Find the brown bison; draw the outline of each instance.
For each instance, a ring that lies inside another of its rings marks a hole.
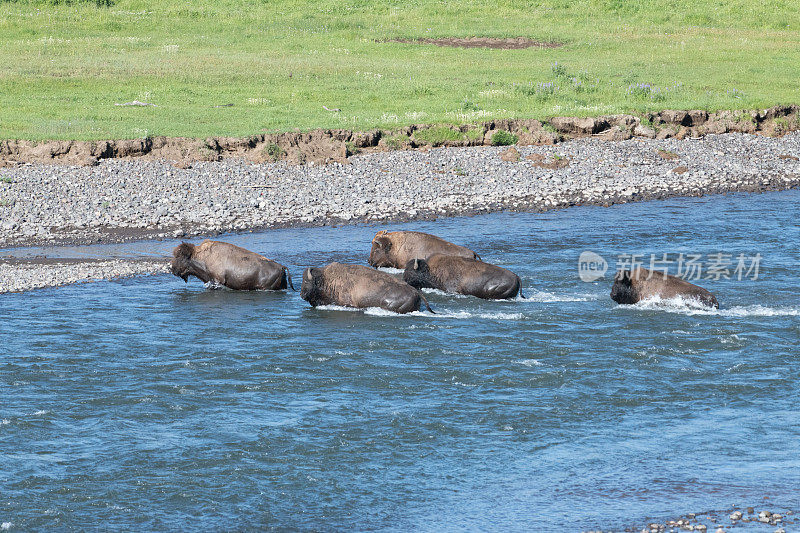
[[[412,259],[406,265],[403,278],[410,286],[420,289],[425,288],[432,288],[452,293],[470,295],[485,299],[509,299],[521,294],[521,282],[519,276],[504,268],[474,259],[439,254],[435,254],[426,259]]]
[[[470,249],[451,243],[433,235],[412,231],[398,231],[394,232],[380,231],[374,236],[368,264],[374,267],[385,267],[404,268],[408,261],[414,259],[426,259],[434,254],[440,254],[470,258],[471,259],[480,259],[478,255]]]
[[[377,271],[365,266],[344,264],[333,262],[322,268],[307,268],[304,273],[301,288],[301,297],[313,306],[333,304],[357,308],[377,307],[397,313],[406,313],[419,310],[422,302],[432,312],[427,300],[418,290],[384,272]]]
[[[628,270],[619,271],[615,276],[611,292],[611,299],[620,304],[634,304],[642,300],[652,297],[659,297],[663,299],[668,299],[678,297],[694,300],[706,306],[720,308],[715,296],[707,290],[686,281],[678,277],[657,271],[652,271],[639,267],[632,271]]]
[[[194,276],[206,283],[210,282],[236,290],[282,290],[287,288],[287,283],[294,289],[290,275],[286,267],[261,255],[231,244],[218,241],[204,240],[200,245],[183,242],[174,249],[170,272],[187,282],[189,276]]]

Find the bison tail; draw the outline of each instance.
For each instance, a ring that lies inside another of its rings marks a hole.
[[[291,288],[293,291],[297,292],[297,290],[293,285],[291,275],[288,269],[289,268],[284,267],[284,272],[287,278],[288,284]]]
[[[421,291],[418,291],[420,296],[426,307],[427,311],[428,311],[433,314],[437,314],[432,309],[427,299]]]

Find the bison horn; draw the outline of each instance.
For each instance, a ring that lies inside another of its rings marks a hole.
[[[415,259],[414,262],[413,268],[414,270],[418,270],[419,269],[418,260],[419,259]]]
[[[305,278],[306,280],[311,281],[313,280],[313,277],[310,269],[307,269],[305,273]]]

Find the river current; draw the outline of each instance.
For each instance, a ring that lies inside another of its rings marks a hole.
[[[519,273],[526,298],[491,302],[428,291],[435,314],[394,315],[380,310],[313,309],[294,292],[233,292],[161,275],[0,295],[0,520],[12,529],[209,530],[552,530],[623,529],[685,513],[770,501],[787,508],[800,508],[800,306],[798,291],[800,191],[635,203],[608,208],[580,207],[544,213],[504,213],[385,226],[431,232],[477,251],[483,259]],[[303,267],[335,261],[365,264],[373,234],[384,226],[355,226],[283,229],[223,237],[290,266],[298,289]],[[679,257],[699,256],[702,278],[694,282],[714,292],[721,310],[705,310],[670,301],[619,306],[608,298],[614,269],[634,256],[648,268],[652,255],[663,261],[674,274]],[[168,254],[174,242],[44,249],[50,255],[99,257]],[[579,256],[589,250],[609,263],[604,276],[588,283],[579,277]],[[10,251],[18,255],[41,253],[41,249]]]

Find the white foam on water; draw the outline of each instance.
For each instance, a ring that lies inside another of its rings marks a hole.
[[[540,361],[536,359],[524,359],[522,360],[521,360],[511,361],[516,364],[519,364],[530,367],[537,366],[542,366],[545,364]]]
[[[727,309],[715,310],[722,316],[738,317],[759,316],[765,317],[778,316],[800,316],[800,308],[784,307],[774,308],[757,305],[752,306],[737,306]]]
[[[597,298],[590,298],[590,295],[580,294],[582,295],[558,295],[553,293],[542,291],[534,291],[524,298],[519,295],[511,301],[522,302],[548,303],[569,302],[582,302]]]
[[[721,338],[720,341],[723,344],[730,344],[737,343],[740,341],[740,337],[735,334],[729,335],[731,336]]]
[[[457,293],[451,293],[437,289],[431,288],[423,288],[422,291],[427,294],[431,294],[440,296],[444,296],[454,298],[471,298],[471,296]]]
[[[10,528],[13,526],[13,523],[9,522],[4,522],[0,523],[0,530],[6,531],[11,529]]]
[[[687,299],[679,297],[664,299],[657,297],[653,297],[641,301],[633,305],[619,305],[618,309],[647,310],[654,310],[693,316],[697,315],[731,317],[735,318],[750,317],[795,316],[800,316],[800,308],[792,307],[780,307],[776,308],[759,305],[745,306],[736,306],[729,308],[717,309],[706,306],[694,299]]]
[[[1,421],[0,419],[0,425],[5,425],[10,424],[10,420],[6,419],[2,419]]]
[[[726,369],[727,372],[731,372],[738,371],[738,369],[745,365],[743,364],[745,363],[738,363],[734,365],[733,366]]]
[[[385,272],[391,274],[403,274],[405,270],[392,267],[379,267],[377,270]]]
[[[436,315],[425,315],[434,318],[466,319],[473,318],[478,318],[494,320],[520,320],[526,317],[521,313],[489,312],[452,311],[449,312],[445,310],[436,310]]]
[[[318,310],[329,311],[341,311],[354,312],[358,312],[362,311],[362,309],[344,306],[336,305],[322,305],[314,308]]]
[[[495,320],[519,320],[524,318],[523,313],[485,312],[455,311],[439,310],[435,309],[435,314],[417,311],[403,314],[397,313],[380,308],[372,307],[363,309],[334,305],[317,306],[316,309],[330,311],[364,312],[362,313],[369,316],[392,317],[414,317],[441,318],[460,319],[479,318]]]
[[[51,412],[50,410],[38,410],[33,413],[32,412],[32,416],[39,416],[47,414]]]

